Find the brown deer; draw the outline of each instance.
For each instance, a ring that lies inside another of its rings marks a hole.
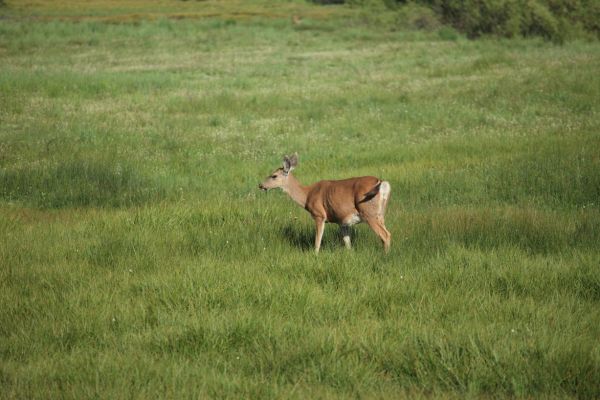
[[[391,190],[390,183],[371,176],[358,177],[341,180],[323,180],[304,187],[290,172],[298,165],[298,158],[295,154],[290,157],[285,156],[283,160],[283,167],[277,169],[259,185],[260,189],[265,191],[276,188],[280,188],[285,192],[299,205],[310,213],[316,224],[315,250],[318,254],[320,249],[325,223],[330,222],[339,224],[345,245],[349,250],[351,248],[350,233],[350,226],[365,221],[379,237],[383,243],[385,253],[389,251],[391,239],[391,235],[384,225],[384,217]]]

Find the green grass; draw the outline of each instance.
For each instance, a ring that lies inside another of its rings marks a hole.
[[[470,40],[441,32],[399,31],[374,23],[359,10],[281,2],[264,12],[279,15],[292,8],[327,17],[303,19],[296,27],[288,17],[156,19],[140,17],[133,23],[116,24],[117,11],[53,9],[39,1],[30,11],[49,20],[27,19],[27,8],[9,7],[0,29],[0,398],[451,398],[600,398],[600,117],[600,43],[577,41],[561,47],[538,40]],[[296,175],[303,182],[370,174],[387,179],[393,187],[386,223],[393,236],[391,253],[385,257],[374,234],[363,224],[354,228],[352,252],[345,251],[335,226],[327,226],[321,254],[312,254],[314,227],[309,215],[279,192],[260,193],[256,185],[293,150],[301,155]],[[202,12],[202,1],[175,5],[168,12]],[[124,3],[122,13],[142,13],[135,4]],[[59,12],[80,20],[60,21]],[[265,3],[248,3],[250,8],[265,9]]]

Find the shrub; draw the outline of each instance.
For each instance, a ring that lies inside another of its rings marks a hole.
[[[442,24],[438,16],[434,10],[426,6],[414,3],[409,3],[398,9],[398,24],[400,27],[412,29],[419,29],[431,31],[440,28]]]
[[[596,0],[417,0],[413,1],[401,0],[311,0],[318,4],[346,4],[367,7],[377,3],[399,11],[399,25],[403,27],[433,30],[443,23],[448,24],[472,38],[488,35],[494,35],[504,37],[527,36],[539,36],[558,42],[577,37],[593,37],[600,38],[600,1]],[[424,7],[429,8],[424,12]]]
[[[541,36],[548,39],[560,42],[567,38],[581,36],[588,32],[595,36],[600,38],[600,7],[596,1],[592,0],[421,0],[429,5],[440,14],[443,21],[466,33],[470,37],[477,37],[490,34],[504,37],[525,36]]]

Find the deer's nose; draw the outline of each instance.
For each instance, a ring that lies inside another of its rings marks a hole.
[[[258,186],[259,189],[263,190],[264,188],[262,183],[261,182]]]

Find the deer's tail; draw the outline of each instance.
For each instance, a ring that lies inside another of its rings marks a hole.
[[[388,181],[379,181],[371,190],[366,193],[360,203],[366,202],[372,199],[380,193],[380,213],[383,215],[385,211],[391,190],[391,187]]]
[[[366,202],[370,200],[378,194],[380,190],[381,186],[383,182],[381,181],[379,181],[371,190],[366,193],[360,203]]]

